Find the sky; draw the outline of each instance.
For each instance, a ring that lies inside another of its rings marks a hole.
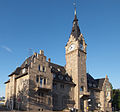
[[[69,38],[72,28],[72,24],[74,17],[74,8],[73,4],[74,0],[0,0],[0,96],[5,96],[5,86],[4,82],[8,80],[8,75],[14,71],[16,67],[20,66],[26,58],[30,56],[34,52],[39,52],[40,49],[44,50],[44,54],[47,56],[47,60],[50,57],[52,62],[61,65],[65,66],[65,46]],[[87,71],[95,78],[102,78],[108,75],[109,80],[112,84],[114,88],[120,88],[120,80],[119,76],[120,72],[120,0],[77,0],[77,15],[79,22],[80,29],[84,37],[87,44]]]

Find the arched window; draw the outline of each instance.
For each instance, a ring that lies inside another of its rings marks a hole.
[[[40,65],[38,65],[38,69],[40,72]]]
[[[45,67],[43,65],[43,72],[45,72]]]
[[[44,80],[44,85],[46,85],[46,77]]]
[[[39,81],[39,76],[37,74],[36,79],[37,84]]]

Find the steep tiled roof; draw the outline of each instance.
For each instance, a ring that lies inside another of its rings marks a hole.
[[[55,81],[65,83],[67,83],[75,85],[72,80],[72,76],[71,78],[66,72],[65,68],[62,66],[52,63],[49,62],[49,65],[51,69],[51,72],[55,75],[53,76],[54,80]]]
[[[33,56],[29,57],[25,60],[21,66],[16,68],[17,69],[8,76],[12,76],[13,74],[18,75],[20,75],[21,70],[24,68],[29,68],[27,67],[31,64],[30,63],[34,57]]]
[[[51,72],[53,72],[57,74],[60,74],[65,75],[66,71],[64,67],[57,64],[56,64],[49,62],[49,66],[51,67]]]
[[[10,74],[9,77],[13,75],[14,74],[19,75],[20,71],[21,71],[21,67],[17,67],[15,71]]]
[[[97,82],[98,86],[98,88],[102,90],[102,88],[105,78],[100,78],[102,79],[96,79],[95,81]]]
[[[94,79],[91,75],[87,73],[87,78],[88,88],[90,88],[98,90],[102,90],[102,88],[105,78],[98,79]]]
[[[78,23],[77,15],[75,14],[74,20],[73,21],[73,25],[71,35],[72,35],[77,39],[80,35],[81,34],[80,29]]]

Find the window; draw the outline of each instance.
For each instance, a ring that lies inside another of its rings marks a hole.
[[[40,78],[40,85],[42,85],[43,78]]]
[[[40,92],[38,92],[38,96],[44,97],[44,93]]]
[[[39,72],[40,70],[41,72],[40,68],[40,64],[38,67]]]
[[[70,77],[69,78],[68,76],[64,78],[68,81],[70,81]]]
[[[48,105],[52,104],[51,103],[51,98],[48,98]]]
[[[61,83],[60,88],[64,89],[64,85],[62,84]]]
[[[56,74],[53,74],[53,78],[56,78]]]
[[[36,79],[37,84],[39,81],[39,76],[37,74]]]
[[[96,87],[95,83],[94,85],[93,83],[93,87]]]
[[[63,78],[63,76],[62,75],[58,75],[58,77],[61,81]]]
[[[43,65],[43,72],[45,72],[45,67]]]
[[[55,83],[53,83],[53,89],[57,89],[57,84]]]
[[[23,70],[22,68],[22,73],[24,74],[26,70],[25,67]]]
[[[82,87],[81,85],[80,91],[83,91],[84,89],[83,85]]]
[[[46,85],[46,77],[44,80],[44,85]]]

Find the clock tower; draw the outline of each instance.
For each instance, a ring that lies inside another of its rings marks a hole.
[[[76,13],[76,8],[75,10],[75,14],[73,22],[72,32],[71,33],[68,41],[66,46],[65,47],[66,53],[65,58],[66,56],[66,70],[68,74],[72,77],[73,81],[76,85],[74,89],[74,96],[75,104],[74,109],[75,107],[78,111],[79,112],[87,112],[88,110],[87,101],[87,97],[88,99],[89,94],[87,90],[87,84],[86,67],[86,50],[87,44],[86,44],[83,36],[80,30],[78,23],[78,21]]]

